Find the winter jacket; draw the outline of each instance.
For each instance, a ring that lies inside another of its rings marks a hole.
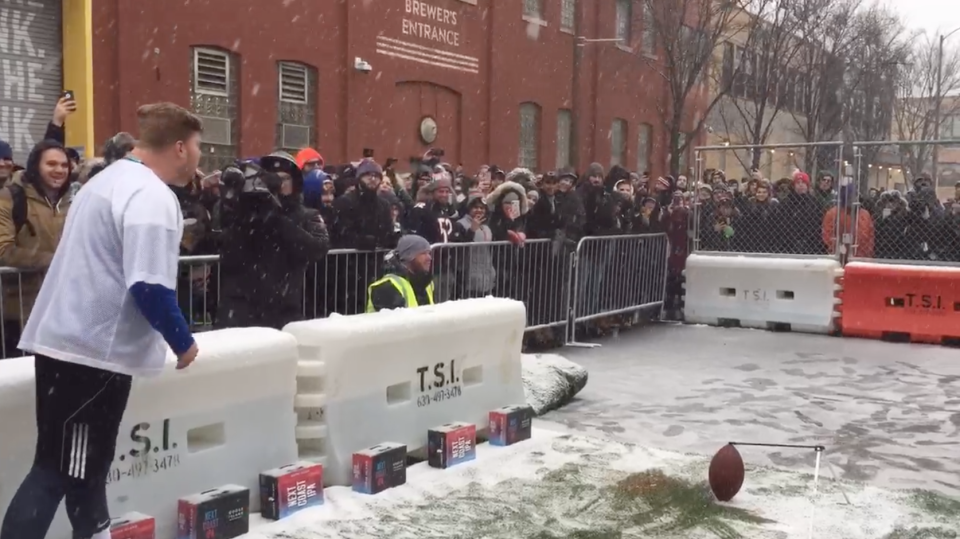
[[[4,305],[3,316],[5,320],[21,320],[25,322],[32,308],[42,283],[44,270],[49,267],[62,234],[71,200],[67,195],[71,186],[69,180],[61,187],[59,197],[54,201],[49,200],[40,188],[39,167],[42,154],[48,149],[62,146],[53,141],[43,141],[37,144],[29,156],[26,169],[15,174],[10,182],[22,187],[26,201],[26,222],[17,233],[13,217],[13,201],[9,188],[0,188],[0,264],[26,270],[42,270],[23,273],[21,280],[8,279],[10,284],[4,287]]]
[[[465,249],[465,259],[462,270],[464,275],[466,289],[472,293],[487,293],[493,290],[496,283],[497,272],[494,266],[493,250],[492,246],[482,244],[493,241],[493,234],[489,226],[483,224],[476,230],[472,230],[472,219],[470,215],[466,215],[455,224],[458,230],[458,235],[463,242],[472,243],[470,247]]]
[[[333,204],[336,214],[334,228],[334,236],[339,243],[335,247],[368,251],[394,248],[397,240],[390,211],[390,203],[378,196],[376,191],[367,191],[359,184],[355,190],[335,199]]]
[[[838,210],[840,213],[841,239],[844,234],[851,234],[853,230],[853,224],[850,215],[850,209],[835,205],[825,212],[822,222],[822,239],[827,248],[826,254],[835,254],[837,247],[837,224]],[[873,220],[866,210],[858,209],[856,237],[857,247],[847,255],[853,257],[874,258],[874,247],[875,233]]]
[[[220,305],[218,311],[218,327],[242,327],[257,326],[279,328],[303,318],[304,276],[308,265],[325,257],[330,245],[326,229],[315,210],[307,209],[297,202],[281,205],[262,196],[240,197],[237,219],[224,232],[220,266]]]

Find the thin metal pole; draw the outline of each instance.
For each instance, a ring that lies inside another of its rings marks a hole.
[[[842,147],[845,143],[841,141],[825,141],[823,142],[787,143],[783,143],[760,145],[724,145],[698,146],[693,149],[696,151],[738,150],[775,149],[811,148],[822,147]]]
[[[939,38],[936,83],[935,108],[934,113],[934,139],[939,141],[941,133],[942,79],[943,55],[944,43],[947,37],[942,34]],[[939,145],[934,145],[932,157],[932,170],[934,181],[934,193],[938,192],[939,184],[939,174],[938,170],[939,160]]]

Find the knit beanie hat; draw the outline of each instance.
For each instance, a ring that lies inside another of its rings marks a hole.
[[[585,175],[586,178],[588,179],[592,177],[604,177],[604,169],[602,165],[597,162],[590,164]]]
[[[358,179],[368,175],[378,177],[382,177],[382,167],[371,159],[364,159],[356,168],[356,176]]]
[[[402,263],[407,263],[415,259],[419,255],[425,252],[429,252],[431,249],[429,242],[421,236],[411,234],[403,236],[399,239],[397,247],[397,253]]]

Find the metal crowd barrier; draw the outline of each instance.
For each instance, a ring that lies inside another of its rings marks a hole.
[[[432,245],[435,297],[437,302],[487,296],[504,297],[523,301],[527,307],[527,332],[550,331],[564,344],[577,345],[575,327],[603,318],[624,316],[663,305],[667,276],[668,239],[664,233],[656,234],[583,238],[577,245],[544,239],[528,240],[520,245],[504,242],[438,244]],[[349,249],[335,249],[304,273],[303,318],[322,318],[334,313],[346,315],[363,313],[365,307],[367,286],[382,276],[385,251],[366,252]],[[177,295],[179,303],[193,331],[199,332],[216,328],[220,295],[220,259],[218,255],[181,256]],[[15,357],[21,353],[15,348],[25,320],[25,302],[32,303],[30,276],[37,272],[0,266],[0,319],[5,320],[0,329],[2,357]]]

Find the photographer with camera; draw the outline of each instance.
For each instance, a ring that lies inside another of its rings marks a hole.
[[[259,326],[280,329],[288,323],[302,319],[304,291],[304,273],[309,264],[323,258],[329,250],[329,239],[326,227],[316,210],[306,208],[302,203],[303,176],[294,159],[284,152],[275,152],[260,159],[259,166],[250,162],[225,168],[221,176],[223,193],[220,286],[221,293],[217,324],[219,328]]]

